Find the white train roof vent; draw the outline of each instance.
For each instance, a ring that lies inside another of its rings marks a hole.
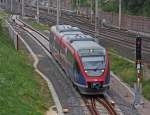
[[[64,40],[70,43],[72,43],[76,41],[95,41],[95,39],[88,35],[80,34],[81,33],[77,34],[78,33],[74,34],[65,34],[65,36],[63,38]]]
[[[95,41],[94,38],[90,37],[92,36],[86,35],[77,35],[79,34],[75,35],[70,39],[69,40],[70,43],[72,43],[76,41]]]
[[[56,27],[57,31],[61,32],[59,33],[64,32],[76,31],[80,31],[80,29],[76,27],[73,27],[69,25],[57,25]]]

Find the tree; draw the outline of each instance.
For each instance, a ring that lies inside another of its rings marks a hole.
[[[118,12],[118,8],[119,10],[118,5],[118,0],[113,0],[109,1],[103,0],[101,2],[101,7],[104,11],[113,12]]]
[[[143,9],[145,0],[128,0],[128,5],[127,9],[128,9],[130,13],[131,11],[131,14],[138,15],[143,13]]]
[[[145,16],[150,16],[150,9],[149,11],[150,5],[150,0],[147,0],[144,2],[143,13]]]
[[[0,19],[0,33],[2,30],[2,19]]]

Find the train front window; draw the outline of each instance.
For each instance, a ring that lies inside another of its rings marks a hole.
[[[106,65],[105,60],[105,56],[98,56],[94,57],[83,57],[81,58],[82,62],[82,64],[87,75],[90,76],[101,76],[103,73]]]

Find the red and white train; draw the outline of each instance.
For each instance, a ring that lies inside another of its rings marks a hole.
[[[110,79],[110,73],[108,55],[108,50],[98,44],[95,40],[95,39],[88,35],[83,34],[80,30],[79,28],[70,26],[71,25],[56,25],[58,26],[53,26],[51,27],[50,36],[50,41],[49,46],[50,44],[50,50],[55,58],[57,60],[70,78],[73,83],[79,90],[81,94],[94,95],[99,94],[103,94],[109,89]]]

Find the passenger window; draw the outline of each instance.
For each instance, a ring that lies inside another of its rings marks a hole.
[[[67,46],[65,49],[65,53],[67,56]]]
[[[55,48],[58,50],[60,50],[60,46],[55,39]]]
[[[52,33],[50,33],[50,39],[49,37],[50,40],[51,45],[54,41],[54,37]]]
[[[68,60],[72,63],[74,62],[74,58],[71,52],[69,50],[67,53]]]

